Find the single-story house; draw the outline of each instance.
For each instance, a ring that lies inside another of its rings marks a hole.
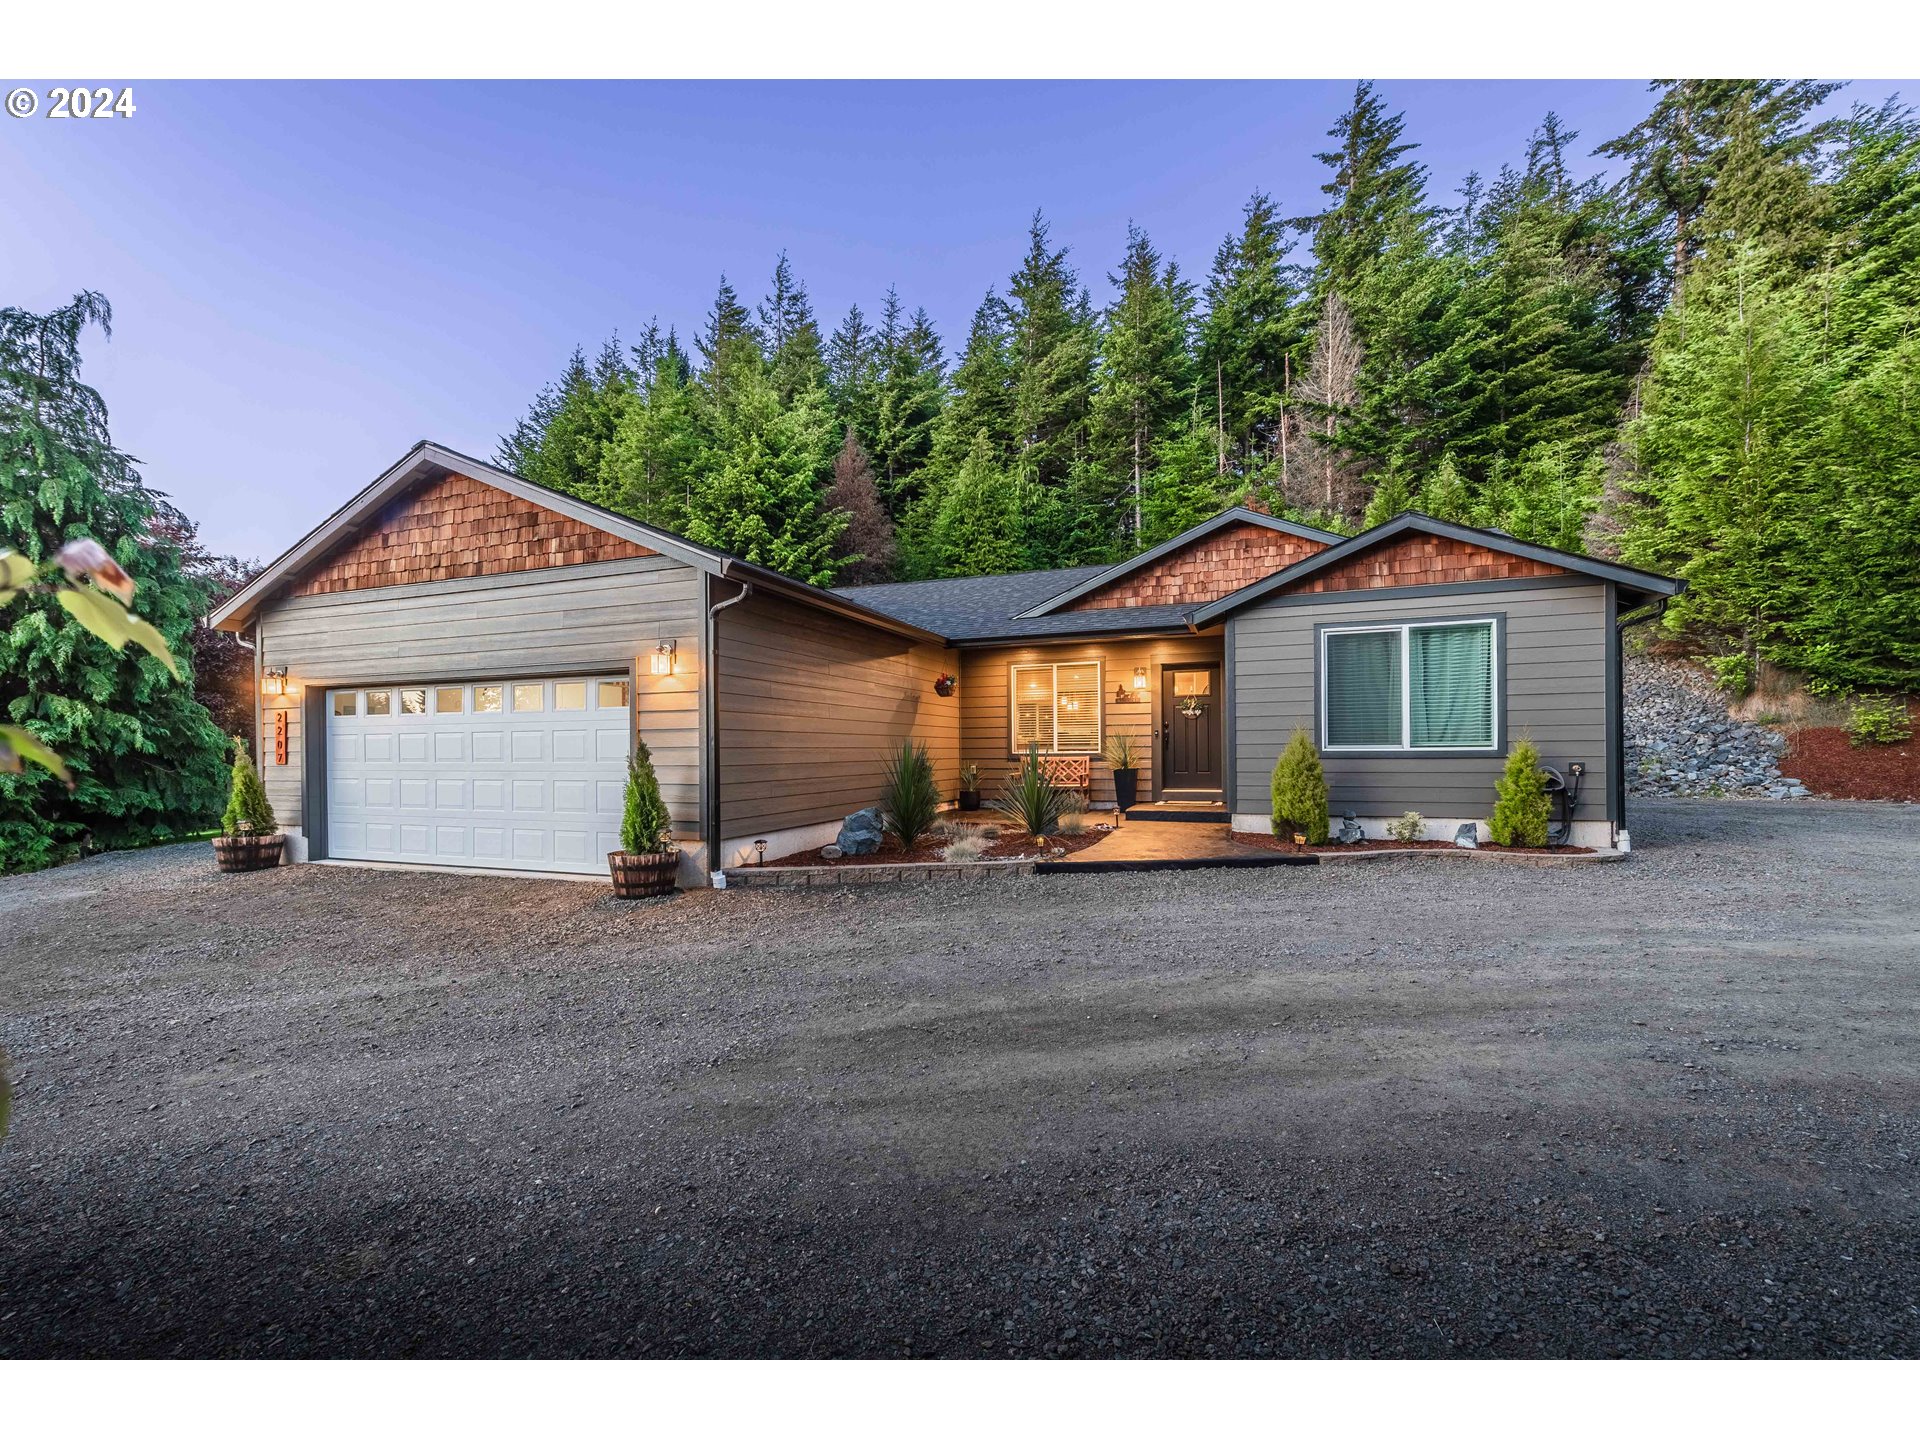
[[[293,858],[600,874],[617,842],[625,770],[635,734],[649,745],[684,856],[683,883],[703,884],[714,868],[825,844],[847,813],[876,801],[884,753],[909,736],[927,744],[949,797],[964,761],[978,766],[989,794],[1032,744],[1048,755],[1086,757],[1094,805],[1114,803],[1106,743],[1121,732],[1135,740],[1141,801],[1212,802],[1240,830],[1268,829],[1270,770],[1293,730],[1307,728],[1323,756],[1334,815],[1352,810],[1376,833],[1389,818],[1417,809],[1438,838],[1487,815],[1510,740],[1528,733],[1551,766],[1585,768],[1573,839],[1610,844],[1626,824],[1621,752],[1621,629],[1681,590],[1677,580],[1410,513],[1349,538],[1237,507],[1119,565],[825,590],[548,489],[480,461],[424,441],[222,605],[212,622],[253,645],[260,684],[260,765]]]

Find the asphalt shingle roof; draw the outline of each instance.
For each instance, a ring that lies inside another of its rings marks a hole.
[[[1007,633],[1039,633],[1008,629],[1012,617],[1109,568],[1105,566],[1086,566],[1056,570],[836,588],[834,594],[898,619],[957,640]],[[1082,623],[1090,617],[1083,612],[1072,617]]]

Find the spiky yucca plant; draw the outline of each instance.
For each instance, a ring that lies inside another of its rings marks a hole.
[[[908,739],[886,760],[881,801],[885,829],[900,841],[904,849],[911,850],[915,844],[934,824],[942,799],[927,746]]]
[[[1020,767],[1008,780],[996,800],[996,808],[1023,827],[1036,839],[1049,835],[1056,829],[1065,804],[1063,792],[1052,784],[1040,762],[1037,745],[1031,745]]]

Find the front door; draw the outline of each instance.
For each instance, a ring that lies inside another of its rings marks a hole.
[[[1196,665],[1163,668],[1160,787],[1162,794],[1186,791],[1220,791],[1223,783],[1223,727],[1218,665]]]

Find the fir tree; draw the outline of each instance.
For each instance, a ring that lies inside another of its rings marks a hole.
[[[596,503],[606,503],[602,475],[606,449],[613,439],[622,412],[633,393],[635,378],[616,339],[608,340],[591,366],[582,351],[576,348],[560,381],[541,395],[515,432],[502,440],[498,458],[504,467],[535,483]]]
[[[1415,493],[1404,468],[1396,467],[1385,473],[1384,477],[1376,484],[1361,521],[1363,528],[1372,528],[1414,508]]]
[[[764,368],[760,335],[753,325],[752,318],[726,277],[722,275],[716,299],[696,344],[701,360],[700,387],[706,409],[711,413],[708,423],[719,429],[734,402],[737,391],[750,386]]]
[[[834,551],[838,565],[837,582],[846,585],[874,584],[892,579],[896,553],[893,523],[879,494],[868,458],[853,427],[848,426],[833,465],[833,480],[827,496],[827,505],[849,517],[847,526],[836,539]]]
[[[1451,454],[1444,454],[1421,487],[1415,509],[1433,518],[1460,523],[1471,523],[1470,499],[1465,481]]]
[[[1090,303],[1067,259],[1067,250],[1050,248],[1048,224],[1037,211],[1029,227],[1029,253],[1009,281],[1009,342],[1011,419],[1014,467],[1027,483],[1043,488],[1060,487],[1087,450],[1087,420],[1092,391],[1095,338]]]
[[[1307,844],[1324,844],[1329,834],[1328,791],[1323,768],[1310,734],[1304,729],[1296,729],[1277,761],[1271,779],[1271,821],[1275,835],[1288,838],[1297,833],[1303,835]]]
[[[607,507],[677,534],[684,529],[695,488],[712,467],[710,438],[701,427],[687,361],[670,333],[665,341],[636,351],[636,362],[651,361],[651,369],[640,375],[637,390],[618,415],[612,438],[602,451],[598,499]]]
[[[1123,542],[1123,547],[1138,548],[1143,527],[1147,480],[1157,450],[1187,409],[1192,382],[1188,344],[1192,302],[1191,291],[1172,264],[1163,262],[1143,231],[1130,225],[1127,250],[1119,273],[1107,277],[1118,293],[1104,315],[1095,392],[1090,412],[1092,465],[1110,477],[1125,477],[1121,513],[1100,515],[1095,523],[1101,531]],[[1092,501],[1100,511],[1112,506],[1115,498],[1106,485]]]
[[[768,370],[781,403],[789,404],[803,391],[827,385],[827,374],[820,333],[805,287],[794,277],[785,251],[778,258],[770,292],[759,308],[759,328]]]
[[[1018,572],[1031,566],[1024,535],[1027,519],[1022,509],[1020,480],[996,462],[991,438],[981,431],[959,469],[940,492],[930,526],[930,553],[922,563],[931,576],[956,576]]]
[[[1537,748],[1531,740],[1523,736],[1513,744],[1496,788],[1496,802],[1488,824],[1490,838],[1497,845],[1541,847],[1547,843],[1552,803],[1545,786],[1546,778]]]
[[[1231,469],[1241,474],[1277,462],[1280,482],[1285,487],[1288,437],[1284,428],[1292,351],[1301,343],[1296,274],[1287,257],[1292,247],[1271,198],[1258,192],[1244,206],[1241,229],[1220,244],[1205,288],[1205,315],[1197,332],[1197,385],[1205,393],[1216,434],[1216,469],[1223,475]]]
[[[892,514],[901,515],[920,496],[921,473],[932,459],[937,430],[945,407],[945,363],[938,336],[924,308],[902,322],[899,299],[891,287],[884,303],[872,438],[884,497]]]
[[[112,848],[201,831],[219,816],[224,798],[227,740],[193,695],[188,636],[208,604],[208,589],[183,573],[181,552],[155,528],[162,502],[143,485],[131,459],[112,444],[104,401],[80,380],[80,338],[92,325],[109,334],[111,310],[103,296],[87,291],[50,314],[0,308],[0,545],[40,565],[70,539],[96,539],[136,583],[139,614],[159,630],[182,673],[176,681],[162,662],[131,647],[116,651],[80,630],[50,596],[18,596],[0,615],[0,720],[25,727],[63,758],[75,781],[71,791],[39,767],[0,776],[0,870],[37,869],[80,847]]]

